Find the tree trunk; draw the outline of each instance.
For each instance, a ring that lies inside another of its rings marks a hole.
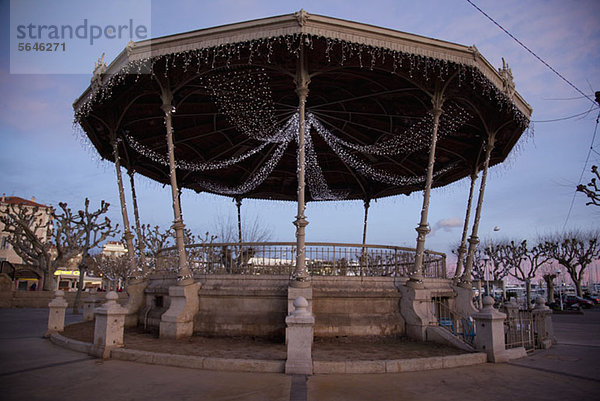
[[[81,293],[83,289],[84,279],[86,269],[81,265],[79,267],[79,279],[77,285],[77,291],[75,299],[72,310],[73,314],[79,314],[79,309],[78,311],[81,295]]]
[[[527,306],[526,304],[527,310],[531,310],[531,305],[532,307],[531,300],[531,280],[529,279],[527,280],[526,281],[526,298]]]
[[[580,279],[574,280],[573,281],[575,285],[577,294],[577,296],[582,297],[583,295],[582,287],[581,280],[582,282],[581,277]]]
[[[554,298],[554,283],[553,279],[546,277],[544,277],[547,287],[547,299],[548,303],[554,303],[555,299]]]

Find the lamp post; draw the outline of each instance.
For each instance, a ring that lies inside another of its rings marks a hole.
[[[484,278],[486,285],[486,295],[490,297],[489,278],[489,270],[488,265],[489,257],[486,253],[486,255],[484,255],[482,259],[484,262]]]

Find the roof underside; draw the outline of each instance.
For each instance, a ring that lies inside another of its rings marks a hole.
[[[423,189],[432,127],[431,98],[434,91],[444,89],[444,110],[440,122],[433,186],[443,186],[471,174],[479,166],[487,132],[496,132],[496,143],[490,164],[503,162],[527,126],[531,109],[517,94],[503,91],[501,77],[474,49],[355,23],[310,15],[306,20],[288,15],[140,42],[120,55],[75,104],[76,118],[102,157],[114,161],[111,143],[114,137],[121,140],[119,149],[122,165],[161,183],[169,183],[161,87],[169,87],[173,93],[173,122],[178,185],[195,190],[249,198],[292,200],[297,199],[297,146],[294,131],[298,105],[295,80],[301,45],[310,79],[306,108],[309,131],[307,143],[307,200],[342,199],[369,199],[407,193]]]

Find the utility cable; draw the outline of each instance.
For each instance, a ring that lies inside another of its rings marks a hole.
[[[597,131],[598,126],[600,118],[600,112],[597,117],[591,144],[587,155],[586,160],[577,185],[581,183],[584,174],[587,168],[587,166],[591,153],[594,149],[593,148]],[[563,233],[570,217],[573,208],[576,195],[577,191],[576,190],[573,194],[568,213],[563,226]]]
[[[582,95],[593,103],[596,103],[591,97],[587,95],[551,66],[547,62],[542,59],[514,36],[497,22],[476,5],[470,0],[465,0],[469,3],[486,17],[514,40],[521,46],[542,63],[552,71],[570,86]]]

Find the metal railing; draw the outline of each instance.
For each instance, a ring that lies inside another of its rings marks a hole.
[[[475,325],[473,319],[470,317],[464,316],[450,309],[447,298],[441,297],[434,297],[433,300],[434,314],[437,319],[438,325],[446,329],[456,336],[460,338],[468,344],[473,345],[475,336]]]
[[[330,243],[306,243],[306,265],[310,275],[345,276],[379,276],[408,277],[415,260],[415,249],[393,246]],[[253,243],[205,243],[186,246],[187,257],[190,268],[194,273],[211,274],[291,274],[296,264],[296,243],[287,242]],[[423,259],[424,277],[446,278],[446,257],[444,253],[426,250]],[[176,247],[170,247],[159,251],[156,263],[156,271],[173,271],[178,265]]]
[[[507,349],[520,347],[524,347],[527,352],[533,351],[536,347],[536,339],[534,321],[533,315],[531,311],[524,310],[520,310],[513,308],[504,308],[502,311],[508,315],[504,322],[505,336],[505,346]]]

